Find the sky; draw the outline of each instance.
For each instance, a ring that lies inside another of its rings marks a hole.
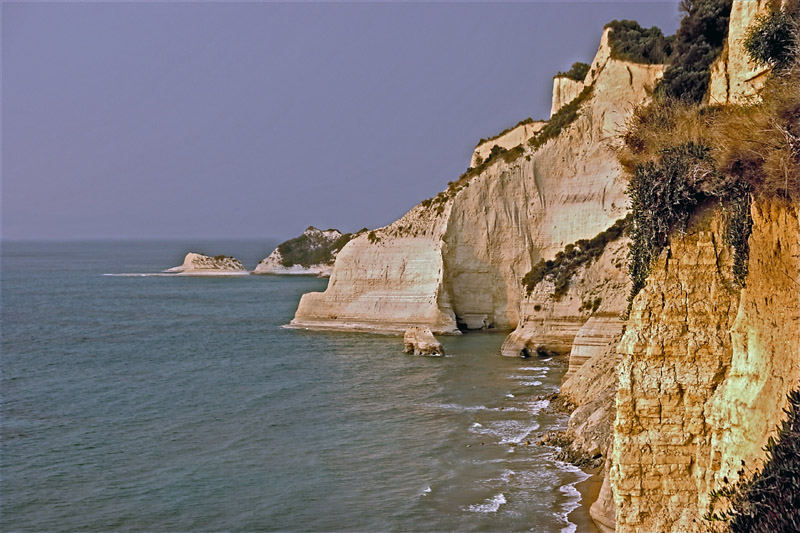
[[[605,22],[626,18],[673,33],[680,21],[676,0],[669,2],[389,3],[280,3],[246,2],[48,3],[2,2],[1,178],[0,233],[8,240],[249,238],[286,239],[300,234],[308,225],[352,231],[386,225],[466,171],[474,144],[527,117],[548,118],[553,75],[576,61],[591,62]]]

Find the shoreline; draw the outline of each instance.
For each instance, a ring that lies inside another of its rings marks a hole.
[[[581,495],[580,505],[568,514],[567,519],[569,522],[576,525],[576,532],[583,533],[602,533],[591,517],[590,512],[591,505],[597,500],[603,481],[602,468],[583,471],[590,477],[573,485]]]

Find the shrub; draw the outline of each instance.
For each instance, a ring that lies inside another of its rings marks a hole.
[[[574,62],[569,71],[563,72],[559,72],[553,77],[566,77],[578,81],[583,81],[590,68],[589,64],[581,62]]]
[[[671,56],[674,37],[665,37],[660,29],[654,26],[648,29],[641,27],[636,21],[628,20],[614,20],[604,26],[612,30],[609,35],[609,43],[611,50],[611,57],[618,59],[637,63],[654,64],[666,63]]]
[[[555,113],[538,133],[528,141],[529,145],[535,148],[539,148],[549,140],[558,136],[562,130],[574,121],[578,117],[580,108],[592,93],[593,87],[591,85],[584,88],[578,96]]]
[[[733,484],[728,484],[719,490],[712,492],[712,503],[724,497],[729,502],[729,510],[715,513],[711,511],[704,517],[708,520],[720,520],[728,522],[728,529],[734,533],[772,533],[794,531],[800,531],[800,392],[796,390],[788,394],[789,406],[784,411],[787,417],[778,429],[777,440],[770,437],[764,450],[766,454],[766,461],[761,471],[748,480],[744,479],[744,461],[739,472],[740,480]]]
[[[682,0],[680,6],[685,15],[674,38],[670,63],[655,91],[657,96],[663,98],[674,98],[696,103],[701,102],[706,94],[710,78],[710,66],[722,50],[727,33],[732,0]]]
[[[370,231],[368,235],[368,239],[370,243],[374,244],[378,242],[380,242],[380,238],[376,235],[375,231]]]
[[[796,56],[798,47],[797,34],[798,16],[796,8],[785,11],[776,11],[764,16],[760,16],[748,29],[744,45],[746,50],[753,61],[761,65],[774,67],[778,69],[785,69],[791,66]]]
[[[587,266],[599,258],[602,254],[607,244],[620,238],[627,230],[629,223],[629,216],[615,222],[612,226],[590,239],[582,239],[566,246],[563,251],[557,253],[553,260],[541,260],[535,264],[529,272],[523,277],[522,282],[526,289],[527,294],[530,295],[534,288],[542,281],[546,279],[553,282],[554,286],[553,297],[558,300],[567,293],[571,279],[581,267]],[[598,300],[597,307],[601,304]]]

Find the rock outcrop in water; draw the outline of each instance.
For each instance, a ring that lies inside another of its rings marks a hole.
[[[535,137],[533,146],[527,142],[495,155],[469,171],[434,198],[424,201],[394,223],[354,238],[338,254],[326,292],[304,294],[291,325],[296,327],[399,331],[415,325],[426,326],[439,333],[456,333],[459,327],[470,329],[494,328],[511,329],[521,324],[522,278],[540,258],[550,259],[567,244],[597,235],[626,214],[625,181],[615,154],[625,122],[635,104],[642,102],[663,71],[663,66],[631,63],[610,58],[607,29],[597,53],[570,116],[556,114]]]
[[[213,257],[191,252],[185,256],[183,264],[166,270],[163,272],[189,276],[238,275],[244,275],[249,273],[238,259],[229,256],[219,255]]]
[[[434,336],[430,329],[426,327],[411,327],[406,330],[404,334],[404,352],[413,354],[419,356],[444,356],[444,351],[442,345]]]
[[[329,276],[338,253],[353,236],[352,234],[343,234],[335,229],[321,230],[310,225],[300,236],[282,243],[267,257],[261,260],[253,271],[253,274],[292,275],[316,275],[322,277]]]

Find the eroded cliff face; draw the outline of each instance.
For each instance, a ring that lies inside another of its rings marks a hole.
[[[397,221],[368,235],[353,239],[338,255],[327,291],[304,295],[292,324],[298,327],[321,327],[398,330],[410,325],[426,325],[436,332],[456,331],[457,323],[468,328],[487,327],[509,329],[520,324],[521,279],[540,258],[551,258],[568,243],[595,235],[626,214],[627,202],[624,192],[626,182],[614,153],[627,117],[663,73],[663,66],[635,64],[609,59],[606,32],[587,79],[593,83],[593,92],[583,105],[578,117],[557,136],[535,150],[525,142],[519,149],[522,154],[510,159],[496,158],[479,173],[443,195],[441,201],[423,202]]]
[[[492,149],[496,146],[506,149],[510,149],[514,147],[525,143],[543,128],[546,123],[545,121],[533,121],[519,124],[508,131],[496,137],[480,143],[475,147],[470,163],[470,167],[477,167],[480,163],[488,158]]]
[[[769,69],[763,66],[757,65],[749,59],[743,45],[748,27],[758,16],[776,10],[781,4],[781,0],[733,0],[731,8],[726,45],[720,57],[712,63],[708,97],[710,104],[742,104],[753,98],[764,85]]]
[[[754,226],[750,241],[749,272],[744,291],[734,284],[731,273],[732,252],[724,242],[724,215],[711,205],[695,215],[685,235],[674,234],[670,246],[662,252],[643,290],[636,296],[626,332],[618,348],[622,358],[618,368],[619,386],[610,479],[616,505],[617,531],[696,531],[708,528],[702,517],[709,509],[711,490],[720,487],[724,479],[735,480],[744,460],[746,473],[752,473],[763,456],[762,448],[780,420],[788,391],[797,386],[800,355],[798,328],[800,316],[797,281],[800,276],[800,235],[796,207],[782,202],[756,201],[752,207]]]
[[[582,80],[575,80],[565,76],[557,76],[553,78],[553,88],[551,110],[551,116],[555,114],[557,111],[577,97],[584,88],[584,84]]]

